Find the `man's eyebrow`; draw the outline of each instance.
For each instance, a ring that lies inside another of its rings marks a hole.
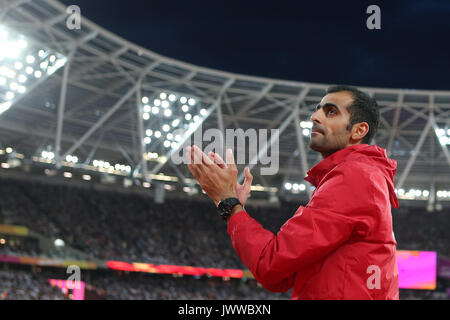
[[[340,109],[336,104],[329,102],[328,102],[323,105],[317,104],[319,105],[317,105],[315,110],[317,111],[318,110],[322,107],[331,106],[335,107],[336,109],[340,111]]]

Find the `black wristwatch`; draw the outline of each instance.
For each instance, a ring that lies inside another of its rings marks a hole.
[[[218,205],[218,209],[221,217],[226,221],[227,219],[231,214],[233,208],[237,205],[242,205],[239,200],[240,199],[234,198],[228,198],[221,200]]]

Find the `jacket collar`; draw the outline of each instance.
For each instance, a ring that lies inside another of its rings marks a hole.
[[[357,150],[361,148],[367,147],[367,144],[356,144],[358,145],[353,145],[339,150],[335,152],[320,162],[308,171],[304,179],[309,182],[315,187],[320,184],[323,177],[331,170],[340,163],[344,162],[348,155]]]

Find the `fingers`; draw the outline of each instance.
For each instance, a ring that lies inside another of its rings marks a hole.
[[[198,158],[202,160],[201,161],[200,163],[206,165],[214,165],[214,162],[205,154],[204,154],[200,148],[194,145],[194,147],[193,145],[194,151]]]
[[[186,148],[188,158],[190,162],[188,165],[189,170],[196,176],[201,175],[203,171],[205,171],[204,165],[209,166],[216,164],[223,169],[227,168],[236,174],[239,173],[235,163],[233,153],[231,148],[226,150],[226,158],[227,162],[225,163],[223,159],[217,154],[210,152],[208,156],[202,152],[200,148],[194,145],[194,146]],[[246,179],[251,185],[252,177],[250,171],[246,172]]]
[[[209,157],[204,154],[200,148],[194,145],[194,146],[186,148],[187,153],[188,157],[190,160],[191,164],[198,165],[202,165],[200,164],[207,165],[214,165],[214,163]]]
[[[220,155],[215,153],[211,151],[209,154],[210,158],[221,168],[227,168],[227,166],[226,164],[220,156]]]
[[[245,169],[245,175],[244,188],[246,191],[250,191],[251,190],[251,186],[253,179],[253,177],[251,173],[250,174],[250,170],[247,166]]]
[[[233,154],[232,149],[227,149],[226,152],[226,158],[228,166],[229,169],[233,172],[237,174],[238,170],[235,163]]]
[[[207,172],[205,166],[209,166],[214,169],[214,161],[207,156],[207,155],[202,152],[200,148],[194,145],[194,146],[186,148],[187,156],[189,160],[188,167],[193,175],[197,180]]]
[[[253,177],[251,173],[249,168],[247,166],[245,169],[245,178],[251,182],[253,179]]]
[[[187,146],[186,151],[189,163],[188,164],[188,168],[194,177],[194,178],[198,180],[201,174],[200,169],[199,171],[198,165],[194,165],[194,152],[192,148]]]

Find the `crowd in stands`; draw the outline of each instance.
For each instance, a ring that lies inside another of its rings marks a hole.
[[[220,278],[213,278],[185,276],[181,278],[168,275],[149,275],[141,273],[127,274],[122,273],[121,275],[110,275],[92,278],[91,282],[95,287],[99,287],[104,289],[106,293],[105,298],[109,300],[219,300],[274,300],[286,300],[290,299],[290,292],[282,293],[272,293],[264,289],[253,279],[249,279],[245,281],[238,279],[233,279],[225,281]]]
[[[111,270],[107,271],[83,271],[81,280],[86,282],[85,299],[128,300],[290,300],[291,291],[283,293],[273,293],[264,289],[253,279],[228,279],[186,276],[158,275],[142,273],[130,273]],[[17,270],[11,266],[6,270],[0,270],[0,300],[57,300],[70,299],[69,294],[63,294],[60,289],[52,287],[48,282],[48,278],[65,279],[66,275],[62,269],[58,272],[43,269],[38,272],[32,269],[21,268]],[[450,284],[439,281],[437,289],[433,291],[429,290],[400,290],[400,300],[445,300],[450,299],[444,289]],[[93,298],[90,292],[96,292]]]
[[[64,300],[65,298],[61,291],[57,288],[53,287],[48,283],[45,278],[41,277],[30,272],[19,270],[8,270],[10,271],[0,270],[0,300]]]
[[[216,278],[185,276],[158,275],[141,273],[130,273],[108,270],[110,271],[83,271],[81,280],[86,283],[85,298],[89,300],[89,291],[96,291],[95,299],[118,300],[275,300],[288,300],[291,292],[281,293],[272,293],[264,289],[253,279],[230,279],[225,281],[221,278]],[[66,275],[60,271],[40,269],[38,273],[34,268],[22,268],[15,270],[10,266],[7,271],[0,268],[0,300],[14,300],[18,299],[25,300],[35,299],[46,300],[57,300],[70,299],[68,295],[50,285],[48,278],[65,279]]]
[[[434,251],[441,255],[450,257],[450,212],[448,204],[445,211],[440,211],[428,212],[423,208],[416,209],[408,208],[400,208],[392,212],[394,232],[397,242],[397,249],[404,250],[411,250]]]
[[[25,226],[31,230],[51,239],[63,239],[66,245],[84,252],[92,259],[198,266],[205,267],[246,269],[234,250],[226,230],[226,224],[219,217],[213,202],[176,200],[171,199],[163,204],[156,204],[151,197],[138,194],[128,194],[62,185],[49,185],[38,182],[27,182],[9,179],[0,179],[0,224]],[[107,291],[111,298],[162,299],[175,299],[181,295],[189,299],[197,297],[201,299],[211,296],[224,300],[228,296],[247,296],[245,289],[258,287],[232,281],[217,286],[218,290],[208,291],[210,287],[204,287],[204,280],[190,279],[184,280],[188,284],[186,290],[179,289],[175,282],[180,279],[141,281],[137,278],[129,279],[122,278],[110,282],[106,279],[96,279],[99,286],[117,286],[116,290]],[[424,209],[405,209],[393,210],[393,221],[395,237],[398,243],[398,249],[411,250],[431,250],[450,257],[450,220],[446,211],[429,213]],[[247,212],[266,228],[276,233],[286,220],[290,218],[302,203],[282,202],[279,208],[257,208],[247,207]],[[264,299],[266,292],[263,288],[256,293],[252,293],[254,299]],[[58,252],[54,251],[52,256],[57,256]]]
[[[135,194],[120,194],[109,192],[94,192],[90,190],[65,186],[46,185],[9,180],[0,182],[0,223],[25,226],[34,231],[49,238],[65,240],[65,244],[87,253],[90,257],[105,260],[117,260],[131,262],[148,262],[156,264],[170,264],[225,268],[245,268],[233,248],[226,230],[226,224],[221,220],[213,203],[198,201],[178,201],[170,200],[163,204],[155,204],[151,198]],[[268,227],[277,228],[297,209],[293,207],[283,212],[270,209],[260,210],[254,214],[265,219],[264,223]],[[270,220],[277,220],[273,224]]]

